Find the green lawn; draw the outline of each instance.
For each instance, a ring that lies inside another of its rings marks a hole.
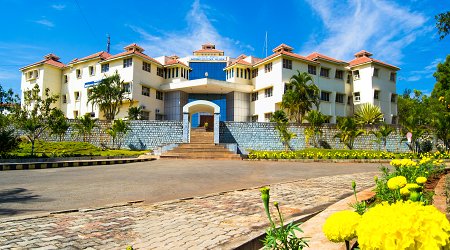
[[[89,143],[81,142],[49,142],[37,141],[35,144],[35,150],[37,157],[56,157],[81,156],[105,156],[128,155],[141,155],[150,152],[151,150],[140,151],[126,150],[125,149],[119,150],[112,150],[108,149],[103,151],[97,147]],[[11,155],[16,155],[20,158],[26,158],[30,156],[31,150],[31,143],[27,142],[22,142],[17,151]]]

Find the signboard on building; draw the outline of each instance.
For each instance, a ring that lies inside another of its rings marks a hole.
[[[97,85],[100,81],[90,81],[92,82],[87,82],[84,84],[84,88],[88,88],[88,87]]]
[[[188,58],[188,61],[227,61],[227,56],[193,56]]]

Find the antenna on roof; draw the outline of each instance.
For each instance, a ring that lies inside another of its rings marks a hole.
[[[266,29],[266,33],[265,40],[263,49],[262,58],[263,58],[268,57],[268,49],[269,43],[272,50],[272,47],[270,43],[270,39],[269,41],[267,30]],[[265,57],[264,56],[264,51],[265,53]]]
[[[110,34],[107,34],[107,53],[110,53]]]

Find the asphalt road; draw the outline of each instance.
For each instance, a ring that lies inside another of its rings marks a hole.
[[[159,160],[147,162],[112,165],[45,169],[0,171],[0,218],[46,212],[102,206],[107,204],[140,200],[150,203],[180,198],[203,195],[211,193],[252,187],[288,181],[324,176],[378,171],[379,164],[337,163],[313,163],[279,162],[191,160]]]

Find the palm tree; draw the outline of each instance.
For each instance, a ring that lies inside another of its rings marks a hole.
[[[66,133],[66,131],[70,128],[71,124],[69,123],[68,123],[63,111],[59,109],[55,109],[51,111],[50,116],[48,120],[48,125],[47,129],[51,130],[50,131],[50,135],[54,135],[59,136],[60,141],[62,141],[62,137],[64,137]]]
[[[128,114],[127,118],[130,120],[139,120],[141,119],[141,115],[142,109],[141,107],[130,107],[128,110]]]
[[[280,141],[284,144],[285,150],[285,152],[288,152],[289,146],[289,142],[292,138],[297,137],[296,133],[290,132],[287,129],[287,122],[280,122],[276,128],[280,133]]]
[[[83,135],[83,141],[86,142],[86,136],[87,134],[89,136],[87,142],[90,142],[90,137],[93,128],[98,127],[98,125],[94,124],[100,119],[96,118],[92,119],[89,114],[87,114],[75,119],[79,122],[77,123],[73,123],[72,125],[75,131],[71,134],[74,135]]]
[[[117,149],[119,150],[120,149],[124,139],[124,137],[128,132],[131,128],[129,122],[125,121],[121,119],[117,119],[119,120],[115,120],[114,123],[111,128],[105,130],[113,139],[113,146],[114,148],[115,141],[118,136],[118,145]]]
[[[410,143],[407,143],[409,149],[413,151],[413,153],[417,153],[420,149],[420,144],[419,139],[428,132],[428,128],[427,127],[423,125],[419,125],[420,122],[420,118],[413,116],[409,116],[403,123],[403,128],[401,132],[402,137],[404,138],[400,141],[407,141],[406,136],[409,131],[412,135]]]
[[[314,83],[314,78],[306,72],[301,73],[299,70],[297,70],[298,74],[291,76],[289,84],[293,86],[293,90],[288,89],[284,95],[282,100],[281,107],[283,109],[288,109],[290,119],[295,118],[295,121],[299,123],[303,123],[303,118],[307,112],[311,111],[314,104],[318,110],[320,102],[320,89]],[[312,82],[309,85],[308,82]]]
[[[124,82],[119,76],[117,69],[114,74],[110,76],[105,75],[98,85],[93,86],[89,91],[87,103],[91,102],[92,106],[97,105],[102,112],[104,112],[104,116],[109,120],[114,120],[115,116],[119,113],[120,109],[123,104],[123,101],[127,100],[130,101],[130,105],[132,104],[132,100],[128,96],[127,92],[128,90],[123,87]]]
[[[370,103],[365,103],[361,105],[360,105],[356,111],[355,114],[355,118],[362,124],[373,124],[381,122],[383,118],[383,114],[381,112],[380,107],[374,105]]]
[[[365,133],[365,131],[357,128],[359,125],[354,118],[348,117],[338,117],[337,119],[336,128],[340,130],[342,132],[337,133],[334,138],[339,138],[341,142],[343,142],[350,150],[353,149],[354,141],[357,137]]]
[[[311,110],[305,118],[309,123],[310,127],[305,129],[305,131],[306,137],[305,137],[307,144],[308,142],[309,137],[314,136],[313,144],[315,149],[316,147],[317,136],[323,134],[323,132],[321,129],[322,125],[328,118],[328,116],[316,111],[317,110]]]
[[[376,140],[372,140],[372,142],[376,142],[379,146],[383,141],[385,151],[386,149],[387,137],[393,132],[396,130],[392,127],[389,127],[387,123],[383,122],[383,125],[379,126],[377,131],[370,131],[369,134],[373,134],[376,138]]]

